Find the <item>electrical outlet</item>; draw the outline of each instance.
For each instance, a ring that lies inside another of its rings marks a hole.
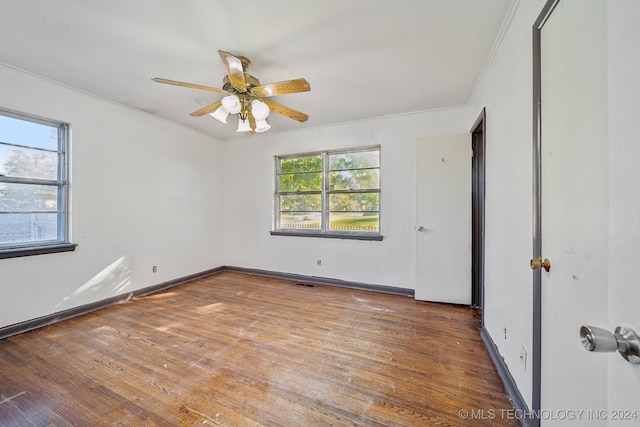
[[[316,266],[320,266],[322,265],[322,261],[321,259],[317,259],[316,264],[318,265]]]
[[[158,268],[157,267],[155,264],[152,268],[152,272],[155,273],[156,273]]]
[[[507,340],[507,327],[506,326],[504,327],[503,328],[504,339]]]
[[[524,346],[522,346],[521,349],[520,356],[520,360],[523,367],[526,372],[527,366],[527,352]]]

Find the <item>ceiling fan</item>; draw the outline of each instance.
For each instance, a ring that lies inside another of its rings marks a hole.
[[[201,116],[208,114],[225,124],[229,114],[238,114],[239,119],[237,132],[255,133],[267,131],[271,127],[266,121],[269,112],[273,111],[282,115],[300,122],[304,122],[308,119],[308,115],[275,102],[267,98],[286,94],[310,91],[310,84],[303,78],[263,85],[253,76],[246,72],[251,63],[249,59],[243,56],[236,56],[228,52],[220,50],[218,52],[226,70],[222,89],[206,86],[161,78],[152,78],[155,82],[219,93],[226,95],[221,100],[190,113],[191,116]]]

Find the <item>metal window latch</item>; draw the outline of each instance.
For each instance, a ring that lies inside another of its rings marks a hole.
[[[640,364],[640,337],[636,332],[629,328],[621,326],[618,326],[613,333],[604,329],[592,326],[585,325],[580,328],[580,335],[583,346],[589,351],[598,352],[613,352],[618,351],[624,359],[633,364]]]

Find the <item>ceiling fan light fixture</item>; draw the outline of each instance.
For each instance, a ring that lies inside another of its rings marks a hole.
[[[219,121],[226,124],[227,122],[226,120],[230,112],[225,109],[224,105],[219,106],[214,112],[209,114],[210,116]]]
[[[252,130],[250,126],[249,121],[246,119],[242,119],[239,117],[238,123],[238,127],[236,132],[249,132]]]
[[[241,101],[237,95],[230,95],[223,98],[221,102],[222,102],[222,107],[224,107],[228,112],[232,114],[236,114],[240,112],[242,107]]]
[[[251,101],[251,110],[252,114],[256,120],[264,120],[268,117],[270,110],[267,104],[259,100],[255,99],[256,100]]]
[[[271,126],[266,122],[266,118],[268,117],[270,110],[267,104],[259,100],[256,99],[251,102],[251,112],[256,122],[255,132],[260,133],[269,130]]]
[[[255,132],[260,133],[264,132],[270,129],[272,127],[265,121],[267,120],[260,120],[256,119],[256,125]]]

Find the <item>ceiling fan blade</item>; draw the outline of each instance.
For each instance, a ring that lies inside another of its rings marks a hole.
[[[230,84],[241,93],[247,92],[247,89],[242,61],[231,53],[220,50],[218,51],[228,76]]]
[[[152,80],[156,82],[166,84],[184,87],[202,90],[208,91],[225,94],[230,94],[229,92],[222,89],[214,88],[212,87],[195,84],[178,81],[168,79],[160,78],[153,78]]]
[[[309,82],[303,78],[299,78],[299,79],[284,81],[255,87],[251,89],[252,94],[263,97],[267,97],[310,91],[311,89]]]
[[[282,115],[298,121],[300,122],[304,122],[308,120],[308,115],[277,103],[273,101],[266,99],[260,99],[264,102],[269,106],[270,110]]]
[[[217,102],[209,105],[202,108],[201,109],[191,113],[190,115],[193,116],[198,117],[212,112],[222,105],[222,100]]]

